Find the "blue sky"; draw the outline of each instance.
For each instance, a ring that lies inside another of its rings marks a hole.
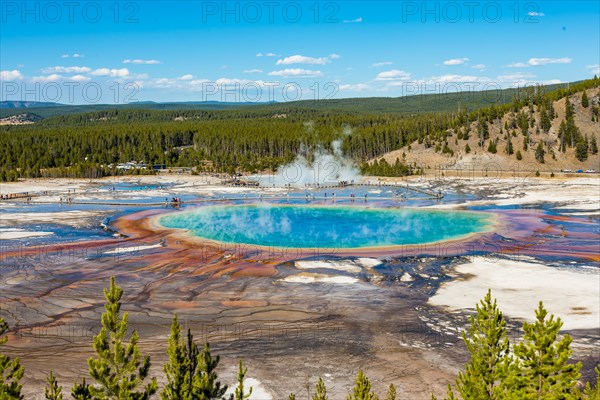
[[[69,104],[141,101],[262,101],[341,97],[399,96],[418,93],[490,89],[538,83],[567,82],[589,78],[598,73],[600,61],[600,1],[453,2],[273,1],[224,2],[220,1],[150,1],[131,2],[2,1],[0,41],[1,100],[57,101]]]

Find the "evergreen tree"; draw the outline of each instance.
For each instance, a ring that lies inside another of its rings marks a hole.
[[[479,129],[480,143],[480,147],[484,147],[483,146],[485,142],[489,137],[489,130],[488,123],[485,121],[479,123]]]
[[[353,389],[353,393],[347,396],[346,400],[377,400],[378,398],[376,394],[371,391],[371,383],[361,369],[355,379],[355,385]]]
[[[522,111],[518,113],[517,118],[517,123],[523,135],[524,136],[528,137],[529,135],[529,118],[527,114]]]
[[[244,379],[247,372],[247,368],[243,368],[242,360],[239,361],[238,382],[237,386],[235,389],[235,397],[233,393],[230,397],[231,400],[248,400],[252,393],[252,387],[250,387],[248,393],[245,393],[244,384]]]
[[[94,398],[91,393],[91,389],[90,387],[86,382],[85,377],[80,384],[75,384],[71,392],[72,397],[77,400],[97,400],[97,398]]]
[[[581,396],[583,400],[600,400],[600,364],[595,367],[596,377],[596,381],[594,387],[588,381],[586,384],[582,396]]]
[[[62,389],[58,384],[57,380],[52,371],[51,370],[47,380],[48,384],[45,390],[45,398],[48,400],[63,400]]]
[[[600,113],[600,107],[596,106],[592,106],[592,115],[591,119],[593,122],[597,122],[599,121]]]
[[[198,362],[197,367],[197,372],[193,377],[192,398],[196,399],[204,399],[208,400],[221,398],[227,390],[227,385],[221,386],[221,383],[217,379],[216,369],[220,360],[219,356],[212,358],[209,344],[206,342],[202,351],[197,358]]]
[[[514,152],[513,145],[511,140],[510,137],[507,137],[507,141],[506,152],[508,155],[512,155]]]
[[[22,386],[19,382],[24,373],[24,367],[20,365],[20,362],[18,358],[12,359],[4,354],[0,353],[0,399],[13,400],[23,399],[21,392]],[[3,318],[0,318],[0,349],[8,340],[6,333],[8,329],[8,325]]]
[[[520,151],[521,150],[517,150],[516,155],[516,159],[520,161],[521,159],[522,161],[522,155]]]
[[[295,394],[293,393],[291,393],[288,398],[288,400],[296,400]]]
[[[544,163],[545,150],[544,149],[543,143],[540,141],[538,144],[538,145],[535,152],[535,157],[538,162],[543,163]]]
[[[582,99],[581,101],[582,107],[587,108],[589,105],[589,100],[586,91],[584,90],[582,95]]]
[[[488,148],[487,151],[493,154],[496,154],[497,152],[497,150],[496,145],[494,140],[490,140]]]
[[[572,340],[569,335],[564,335],[562,339],[558,341],[558,334],[563,324],[560,318],[555,319],[553,314],[549,316],[541,301],[536,313],[536,322],[523,324],[524,336],[524,341],[512,347],[517,360],[518,370],[515,374],[514,379],[515,394],[522,400],[534,400],[575,399],[575,387],[580,374],[581,363],[569,365],[568,360],[572,353],[570,346]]]
[[[540,112],[540,125],[542,129],[545,133],[549,133],[548,132],[551,127],[551,120],[545,108],[542,108]]]
[[[567,136],[568,134],[567,129],[567,125],[565,120],[563,120],[560,125],[559,128],[560,148],[561,151],[564,152],[566,151]]]
[[[547,104],[548,110],[548,115],[550,119],[550,120],[554,120],[556,116],[556,114],[555,110],[553,106],[553,102],[552,101],[548,101],[548,106]]]
[[[396,395],[397,397],[395,385],[391,384],[390,384],[387,395],[386,400],[396,400]]]
[[[116,400],[125,399],[139,400],[148,398],[157,391],[157,383],[156,378],[152,378],[146,386],[137,391],[148,376],[150,365],[150,359],[147,355],[143,360],[137,344],[139,337],[136,330],[134,330],[128,343],[124,343],[128,324],[128,312],[120,318],[121,298],[123,291],[115,282],[115,278],[111,277],[109,289],[105,289],[104,293],[106,298],[105,311],[102,315],[102,327],[98,335],[94,337],[93,347],[97,358],[91,357],[88,361],[90,375],[99,385],[89,386],[92,395],[107,400],[112,399]]]
[[[588,157],[588,141],[586,137],[580,137],[577,142],[576,147],[576,157],[580,162],[585,161]]]
[[[169,361],[163,367],[167,379],[167,383],[161,394],[162,400],[186,400],[191,399],[190,386],[190,361],[187,357],[187,349],[181,337],[181,327],[178,322],[177,315],[174,315],[172,322],[168,345],[167,353],[169,357]]]
[[[590,145],[590,152],[593,154],[597,154],[598,152],[598,148],[597,141],[595,135],[593,135],[591,136]]]
[[[574,110],[572,104],[571,104],[568,96],[566,97],[565,98],[565,119],[567,120],[572,119],[574,114]]]
[[[465,367],[465,371],[458,374],[456,385],[461,398],[467,400],[485,400],[502,399],[506,388],[502,385],[503,380],[511,370],[512,361],[509,355],[509,342],[506,327],[506,322],[497,306],[496,300],[491,298],[491,291],[489,291],[476,307],[476,315],[470,317],[470,326],[468,334],[463,330],[462,337],[471,356],[469,363]],[[449,392],[453,398],[452,390],[449,388]]]
[[[469,154],[471,151],[471,149],[468,143],[467,143],[465,147],[465,153]]]
[[[187,380],[188,386],[188,392],[192,393],[193,388],[192,387],[195,375],[198,373],[197,365],[198,367],[198,358],[200,353],[197,345],[194,341],[194,339],[190,329],[188,329],[187,336],[186,348],[189,372],[188,373],[189,379]]]
[[[316,385],[316,392],[314,396],[313,394],[312,400],[326,400],[328,399],[326,389],[324,382],[320,376],[318,382]]]

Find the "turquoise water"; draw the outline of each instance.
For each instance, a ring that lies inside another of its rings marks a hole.
[[[355,206],[257,205],[243,205],[241,206],[215,206],[199,208],[163,216],[159,221],[164,227],[185,229],[200,237],[221,242],[295,248],[360,248],[382,246],[392,246],[427,243],[457,238],[467,234],[486,230],[491,222],[490,214],[459,211],[443,211],[420,209],[372,209]]]

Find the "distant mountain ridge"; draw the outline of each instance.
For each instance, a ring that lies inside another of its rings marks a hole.
[[[22,101],[20,100],[13,100],[9,101],[0,101],[0,109],[10,109],[31,108],[54,107],[59,107],[64,106],[64,104],[51,102]]]
[[[24,112],[31,111],[44,118],[63,115],[87,113],[110,110],[131,110],[135,109],[148,110],[219,110],[234,109],[248,107],[256,107],[267,106],[273,104],[272,102],[257,103],[253,102],[229,102],[209,101],[171,102],[161,103],[150,101],[135,102],[123,104],[105,104],[73,105],[54,103],[31,102],[17,101],[4,101],[0,103],[0,118],[20,114]]]
[[[61,115],[85,113],[110,110],[129,110],[133,109],[154,110],[223,110],[247,108],[272,110],[276,112],[284,112],[291,109],[300,109],[324,111],[336,111],[374,113],[418,114],[436,112],[455,112],[459,110],[472,110],[497,104],[510,103],[515,96],[519,96],[531,89],[531,87],[478,91],[466,91],[460,92],[421,94],[399,97],[380,97],[302,100],[290,102],[229,102],[207,101],[169,102],[142,101],[123,104],[104,104],[72,105],[44,102],[10,101],[0,102],[0,117],[21,114],[27,111],[31,111],[44,118]],[[542,86],[545,91],[551,91],[561,88],[566,88],[581,81],[549,85]]]

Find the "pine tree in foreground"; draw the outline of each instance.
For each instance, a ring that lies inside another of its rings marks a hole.
[[[20,362],[18,358],[11,360],[11,358],[0,353],[0,399],[4,400],[23,399],[21,392],[22,386],[19,382],[24,373],[24,367],[20,365]],[[8,340],[7,336],[5,335],[8,329],[8,325],[3,318],[0,318],[0,347],[5,344]]]
[[[288,400],[296,400],[295,394],[293,393],[291,393],[288,398]]]
[[[378,400],[377,395],[371,391],[371,384],[369,380],[362,370],[360,370],[355,379],[355,384],[352,395],[348,393],[347,400]]]
[[[119,400],[123,399],[134,400],[147,399],[156,392],[158,387],[156,378],[152,378],[149,383],[142,387],[144,380],[148,377],[151,359],[147,356],[142,358],[138,346],[139,337],[137,331],[133,331],[128,343],[125,342],[128,323],[128,312],[120,318],[121,299],[123,291],[115,282],[115,278],[111,277],[109,289],[104,290],[106,299],[105,310],[101,317],[102,327],[98,335],[94,337],[93,347],[97,358],[91,357],[88,361],[90,375],[98,384],[87,387],[93,398],[99,398],[109,400]],[[74,389],[82,392],[82,396],[85,396],[85,388],[78,385]]]
[[[584,400],[600,400],[600,364],[595,368],[596,376],[596,382],[594,387],[588,381],[586,384],[583,393],[581,397]]]
[[[218,399],[222,397],[227,390],[227,386],[220,383],[217,379],[218,378],[216,370],[220,360],[219,356],[212,358],[209,345],[207,342],[197,358],[198,362],[197,367],[198,372],[193,376],[192,399]]]
[[[553,314],[548,317],[548,312],[540,301],[538,309],[535,311],[536,317],[535,323],[523,323],[524,341],[513,347],[514,353],[518,360],[518,370],[511,385],[516,398],[524,400],[532,400],[577,399],[575,387],[580,374],[581,363],[569,364],[568,360],[572,353],[570,346],[572,340],[569,335],[564,335],[562,339],[558,341],[558,334],[563,324],[560,318],[555,319]]]
[[[52,371],[51,370],[47,380],[48,384],[45,390],[45,399],[50,400],[63,400],[62,389],[58,384],[57,380]]]
[[[464,330],[462,334],[463,340],[471,356],[470,362],[465,365],[465,371],[458,374],[456,386],[461,398],[466,399],[489,400],[501,399],[503,389],[501,383],[509,372],[512,360],[508,357],[509,351],[509,342],[506,330],[506,322],[497,306],[496,300],[492,298],[490,289],[485,296],[476,307],[476,315],[470,317],[470,326],[468,334]],[[453,398],[452,389],[448,388],[452,398]]]
[[[250,387],[248,393],[245,393],[244,384],[244,379],[247,373],[247,367],[244,370],[242,360],[240,360],[239,363],[238,379],[238,383],[236,388],[234,394],[231,394],[230,399],[233,400],[248,400],[252,393],[252,387]]]
[[[89,386],[84,378],[80,384],[75,384],[71,392],[72,397],[76,400],[93,400],[93,395],[92,397],[90,386]]]
[[[326,389],[324,382],[320,376],[319,379],[316,385],[316,392],[314,396],[313,394],[312,400],[328,400]]]
[[[187,359],[189,362],[188,369],[189,369],[188,373],[189,379],[187,380],[188,386],[188,392],[192,394],[192,386],[194,377],[198,372],[197,366],[198,362],[199,350],[197,345],[194,341],[193,333],[192,335],[191,330],[192,329],[188,329],[187,335],[186,348],[185,346]]]
[[[169,337],[167,353],[169,357],[169,361],[163,367],[167,379],[167,383],[161,394],[161,399],[166,400],[186,400],[191,399],[190,394],[190,361],[187,357],[187,348],[181,337],[181,326],[178,321],[177,315],[174,315],[171,327],[171,332]]]
[[[397,397],[395,385],[391,384],[390,384],[387,395],[386,400],[396,400],[396,395]]]

